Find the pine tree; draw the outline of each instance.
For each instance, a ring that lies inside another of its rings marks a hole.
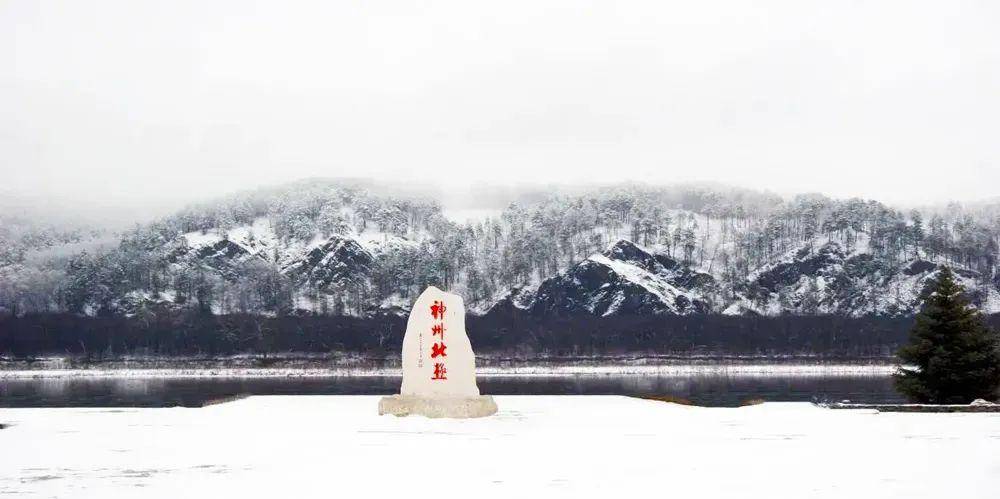
[[[917,316],[909,344],[900,349],[898,355],[902,363],[916,366],[916,370],[901,368],[895,376],[896,389],[917,403],[968,403],[978,398],[993,400],[1000,385],[1000,353],[996,335],[985,326],[980,313],[969,305],[962,286],[956,283],[950,269],[942,267],[931,295],[927,297],[923,308]]]

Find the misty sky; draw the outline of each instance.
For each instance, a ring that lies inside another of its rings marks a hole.
[[[817,190],[835,196],[859,195],[902,204],[977,199],[1000,196],[1000,5],[992,1],[617,1],[323,1],[4,1],[0,1],[0,193],[125,205],[185,200],[311,176],[355,176],[462,186],[487,183],[715,181],[785,193]]]

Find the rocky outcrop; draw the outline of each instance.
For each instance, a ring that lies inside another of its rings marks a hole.
[[[740,314],[750,311],[770,315],[789,313],[806,315],[817,314],[830,314],[856,316],[873,315],[899,316],[916,314],[940,268],[939,264],[920,258],[916,258],[896,264],[889,263],[884,259],[876,259],[870,252],[857,250],[849,251],[839,243],[831,241],[814,248],[811,243],[788,253],[786,257],[755,272],[739,290],[740,295],[726,312]],[[961,268],[954,268],[957,279],[965,286],[971,303],[990,311],[999,304],[1000,296],[994,286],[983,286],[977,273]]]
[[[536,316],[589,314],[601,316],[704,313],[712,310],[705,294],[714,291],[715,281],[710,275],[693,271],[666,256],[653,253],[627,240],[620,240],[601,254],[596,254],[573,266],[565,272],[542,282],[537,288],[518,288],[507,295],[492,308],[491,312],[522,310]]]
[[[328,289],[336,286],[353,283],[362,283],[370,277],[375,258],[353,239],[334,235],[325,242],[307,251],[302,257],[294,259],[283,268],[283,272],[298,282],[307,283],[316,289]]]

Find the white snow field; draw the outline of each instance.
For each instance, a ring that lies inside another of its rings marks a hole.
[[[423,497],[446,498],[469,497],[638,497],[843,498],[996,497],[1000,488],[1000,414],[881,414],[867,410],[829,410],[802,403],[770,403],[740,408],[701,408],[616,396],[496,396],[501,412],[489,418],[462,420],[377,416],[378,396],[264,396],[202,408],[134,409],[0,409],[0,423],[11,425],[0,431],[0,497],[114,498],[118,497],[209,498],[230,497]]]

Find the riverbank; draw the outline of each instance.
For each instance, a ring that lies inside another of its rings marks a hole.
[[[342,376],[397,376],[401,375],[398,358],[375,358],[351,356],[297,355],[263,357],[250,355],[222,357],[130,357],[98,360],[69,357],[52,357],[32,359],[0,359],[0,378],[126,377],[131,378],[184,377],[319,377]],[[527,359],[496,357],[477,357],[477,374],[481,376],[561,376],[581,374],[638,375],[718,374],[827,376],[832,375],[887,375],[895,371],[896,367],[891,358],[852,359],[830,359],[811,357],[781,357],[651,356],[646,355],[611,357],[542,357]]]
[[[20,497],[297,497],[370,494],[393,497],[502,497],[542,495],[550,497],[642,497],[662,494],[705,497],[936,497],[992,498],[1000,483],[994,448],[1000,443],[1000,414],[880,414],[870,410],[830,410],[803,403],[771,403],[739,408],[702,408],[616,396],[496,396],[500,411],[496,416],[473,420],[378,417],[376,396],[311,396],[307,397],[254,397],[198,409],[9,409],[0,411],[0,443],[0,493]]]
[[[745,364],[721,364],[717,365],[681,365],[635,366],[608,365],[602,366],[546,366],[486,367],[477,369],[477,377],[504,376],[634,375],[662,376],[667,375],[688,375],[825,376],[889,375],[896,371],[893,365],[862,365],[840,364],[805,365]],[[96,369],[60,369],[0,370],[0,379],[77,378],[311,378],[337,377],[400,377],[402,372],[397,368],[208,368],[198,369]]]

